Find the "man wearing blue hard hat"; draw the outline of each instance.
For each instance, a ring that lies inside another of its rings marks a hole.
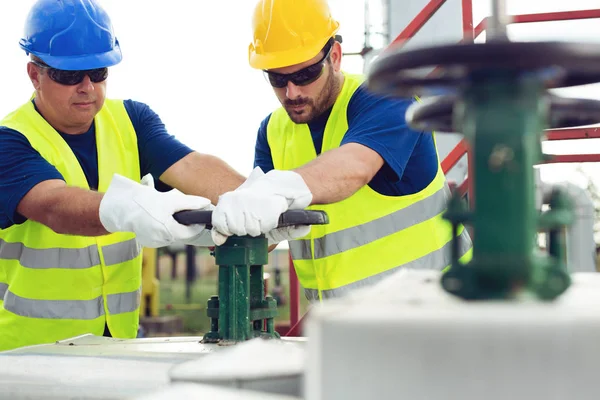
[[[141,247],[161,247],[172,244],[204,244],[209,234],[203,225],[182,226],[171,215],[180,210],[210,208],[219,195],[240,185],[245,179],[218,158],[194,152],[168,134],[159,117],[145,104],[131,100],[105,99],[108,68],[121,62],[122,54],[108,15],[95,0],[38,0],[30,11],[20,45],[29,57],[27,72],[35,90],[34,96],[0,121],[0,350],[54,341],[89,333],[125,338],[135,338],[138,327],[142,256]],[[154,188],[155,179],[173,190],[161,192]]]

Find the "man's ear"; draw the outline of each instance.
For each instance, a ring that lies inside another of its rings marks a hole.
[[[334,41],[333,47],[331,51],[330,57],[333,68],[335,72],[339,72],[341,68],[342,50],[341,45],[338,41]]]
[[[27,67],[27,73],[30,79],[35,90],[38,90],[40,86],[40,72],[38,68],[36,68],[34,64],[28,62]]]

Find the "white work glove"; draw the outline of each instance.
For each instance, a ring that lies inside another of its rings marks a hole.
[[[302,178],[297,172],[289,171],[272,170],[265,175],[258,166],[252,172],[246,181],[238,189],[221,195],[212,215],[212,237],[215,245],[222,245],[230,235],[242,236],[246,235],[257,236],[264,233],[269,240],[269,244],[275,244],[281,241],[295,239],[307,235],[312,227],[304,225],[277,228],[279,216],[289,209],[302,209],[308,206],[312,200],[312,194]]]
[[[173,217],[174,213],[184,210],[210,209],[211,205],[210,200],[198,196],[186,195],[174,189],[168,192],[155,191],[153,177],[149,173],[138,183],[123,176],[115,174],[101,202],[99,211],[101,223],[108,232],[134,232],[137,240],[143,247],[156,248],[178,243],[189,244],[205,241],[208,233],[203,224],[197,224],[186,226],[178,223]]]
[[[283,241],[287,241],[292,240],[303,237],[309,234],[311,230],[311,225],[295,225],[293,226],[288,226],[274,229],[266,233],[265,235],[268,240],[268,245],[278,244]]]
[[[203,228],[199,234],[192,237],[188,239],[176,240],[173,244],[193,245],[199,247],[211,247],[215,245],[212,239],[211,231]],[[140,184],[154,188],[154,180],[151,174],[146,174],[142,179]],[[173,189],[165,193],[166,195],[173,196],[179,198],[183,196],[192,197],[197,197],[199,196],[189,196],[184,194],[177,189]],[[212,210],[216,207],[210,203],[205,207],[200,210]],[[197,226],[206,227],[203,223],[202,225],[193,225]],[[201,197],[200,197],[205,200],[209,200]],[[199,210],[198,208],[193,210]]]

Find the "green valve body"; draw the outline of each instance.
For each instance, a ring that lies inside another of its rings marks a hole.
[[[552,194],[550,211],[540,215],[535,206],[535,180],[533,166],[542,162],[544,157],[541,148],[542,134],[548,117],[549,107],[542,82],[533,73],[529,76],[512,71],[487,71],[473,74],[469,84],[463,88],[462,98],[455,110],[455,117],[470,144],[474,162],[473,168],[474,202],[471,212],[466,212],[455,197],[450,203],[445,217],[455,225],[463,221],[472,227],[474,233],[472,261],[466,265],[460,264],[454,256],[452,265],[441,281],[446,290],[466,299],[487,299],[512,297],[523,290],[530,290],[541,298],[552,299],[564,292],[570,283],[564,260],[564,225],[570,223],[573,217],[568,198],[564,193],[556,192]],[[536,239],[538,230],[549,232],[549,255],[543,255],[538,251]]]
[[[234,343],[258,337],[279,338],[279,334],[274,329],[274,319],[277,315],[277,303],[271,296],[265,296],[265,288],[263,274],[263,266],[268,263],[268,243],[264,235],[259,237],[229,237],[224,244],[215,248],[216,263],[219,267],[218,296],[213,296],[208,302],[207,314],[211,320],[211,331],[205,334],[203,341],[207,343]]]

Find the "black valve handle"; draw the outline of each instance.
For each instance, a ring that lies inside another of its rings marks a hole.
[[[323,225],[329,223],[328,216],[324,211],[316,210],[288,210],[279,216],[278,228],[289,226],[302,225]],[[184,225],[201,224],[205,224],[208,229],[212,228],[212,210],[185,210],[174,213],[173,216],[176,221]]]
[[[600,43],[571,43],[558,41],[550,42],[502,42],[446,44],[407,50],[400,47],[382,54],[369,68],[367,79],[367,87],[374,92],[410,97],[420,93],[431,93],[432,88],[452,92],[460,92],[459,88],[472,79],[474,72],[480,73],[487,70],[508,70],[517,73],[538,71],[541,80],[547,89],[552,88],[568,87],[600,82]],[[436,73],[424,75],[418,70],[429,67],[438,67]]]
[[[409,107],[406,113],[406,119],[409,125],[414,129],[425,131],[447,132],[462,132],[453,125],[453,111],[458,100],[456,95],[442,95],[423,99],[420,103],[415,103]],[[600,101],[590,99],[566,98],[553,95],[549,95],[550,111],[549,115],[548,128],[555,129],[597,124],[600,123]]]

